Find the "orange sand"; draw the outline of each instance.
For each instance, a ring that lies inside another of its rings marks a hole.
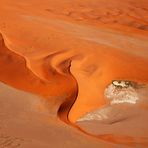
[[[58,1],[60,0],[43,0],[42,2],[38,0],[28,0],[24,1],[14,0],[0,0],[0,30],[1,34],[0,39],[0,81],[19,89],[37,94],[46,98],[52,104],[51,107],[56,113],[58,112],[59,117],[66,122],[74,122],[85,113],[100,107],[108,102],[104,96],[104,88],[114,79],[126,79],[142,83],[148,83],[148,71],[147,67],[148,63],[148,5],[147,0],[127,0],[123,1],[113,0],[84,0],[86,1],[75,0],[71,1],[67,0]]]

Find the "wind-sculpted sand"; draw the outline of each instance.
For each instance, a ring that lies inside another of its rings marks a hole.
[[[133,146],[148,147],[148,126],[143,122],[147,122],[147,101],[148,91],[147,87],[148,79],[148,4],[146,0],[127,0],[123,1],[113,0],[108,1],[104,0],[87,0],[83,1],[75,0],[72,1],[66,0],[61,1],[57,0],[45,0],[41,1],[37,0],[18,1],[0,0],[0,81],[7,85],[1,84],[2,93],[0,95],[0,99],[6,106],[11,104],[11,99],[13,98],[13,105],[8,112],[4,109],[0,110],[5,113],[4,117],[8,120],[9,125],[4,128],[4,125],[8,122],[4,120],[1,130],[6,130],[6,138],[8,134],[8,142],[3,142],[9,145],[9,140],[11,141],[10,147],[49,147],[50,143],[54,147],[59,147],[58,143],[66,147],[124,147]],[[133,92],[138,98],[135,104],[129,104],[129,102],[117,105],[110,104],[110,100],[105,96],[105,90],[111,84],[113,80],[128,80],[134,82],[137,86]],[[19,112],[26,115],[22,118],[16,118],[9,120],[9,116],[15,116],[8,113],[17,110],[18,106],[23,106],[24,103],[25,110],[19,108]],[[22,137],[34,141],[25,145],[21,144],[23,140],[18,138],[15,143],[14,137]],[[38,111],[30,106],[26,105],[35,100],[43,100],[38,102]],[[107,115],[109,119],[100,121],[93,115],[95,115],[103,117]],[[5,133],[0,136],[0,140],[5,137]],[[20,130],[24,131],[24,135],[20,135]],[[84,121],[90,115],[91,119]],[[21,125],[20,129],[16,126],[20,123]],[[29,136],[27,130],[32,130]],[[133,128],[126,128],[133,124]],[[43,128],[42,136],[39,134]],[[118,120],[117,112],[120,112]],[[6,144],[0,144],[3,148]],[[4,94],[6,99],[2,98]],[[46,109],[46,115],[43,114]],[[18,134],[14,135],[17,130]],[[127,110],[130,112],[123,112]],[[12,122],[14,127],[11,126]],[[15,89],[9,87],[14,87]]]

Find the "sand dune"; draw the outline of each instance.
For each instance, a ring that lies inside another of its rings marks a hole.
[[[114,80],[128,80],[144,84],[148,84],[148,71],[147,67],[148,63],[148,15],[148,4],[146,0],[127,0],[123,1],[113,0],[108,1],[104,0],[88,0],[84,1],[76,0],[71,1],[67,0],[62,1],[56,0],[43,0],[45,1],[33,0],[21,1],[15,0],[11,1],[7,0],[1,0],[0,10],[0,81],[17,89],[32,93],[41,96],[49,106],[49,112],[69,125],[87,134],[95,137],[96,135],[89,133],[89,129],[85,129],[79,125],[74,124],[78,119],[87,113],[107,105],[108,101],[104,95],[105,88]],[[105,138],[103,139],[116,143],[120,143],[117,136],[115,141],[112,136],[109,139]],[[130,142],[124,138],[123,144]],[[143,103],[142,107],[148,106]]]

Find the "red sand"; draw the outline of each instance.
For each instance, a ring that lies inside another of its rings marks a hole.
[[[0,30],[1,34],[0,41],[0,81],[1,81],[18,89],[33,93],[44,97],[51,105],[51,111],[58,115],[60,119],[69,124],[73,124],[81,116],[90,111],[98,108],[106,104],[107,100],[104,96],[104,89],[112,80],[116,79],[131,80],[140,83],[148,84],[148,68],[147,70],[148,60],[148,5],[147,0],[127,0],[123,1],[113,0],[108,1],[104,0],[86,0],[83,2],[79,0],[72,0],[74,1],[65,0],[61,1],[57,0],[43,0],[42,2],[38,0],[24,1],[12,0],[1,0],[0,11]]]

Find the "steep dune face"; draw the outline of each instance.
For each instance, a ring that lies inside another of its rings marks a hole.
[[[13,2],[8,0],[1,0],[0,25],[0,29],[2,34],[0,37],[0,64],[1,68],[0,73],[0,80],[16,88],[31,92],[43,96],[48,100],[52,111],[60,117],[60,119],[69,124],[75,123],[80,117],[91,111],[99,108],[107,104],[108,101],[104,95],[104,90],[112,81],[118,79],[134,81],[134,82],[148,84],[148,69],[146,68],[148,64],[148,31],[147,33],[148,19],[147,0],[127,0],[123,1],[113,0],[109,2],[105,0],[87,0],[83,2],[77,0],[71,1],[67,0],[59,1],[44,0],[41,5],[39,0],[37,1],[22,1],[14,0]]]

